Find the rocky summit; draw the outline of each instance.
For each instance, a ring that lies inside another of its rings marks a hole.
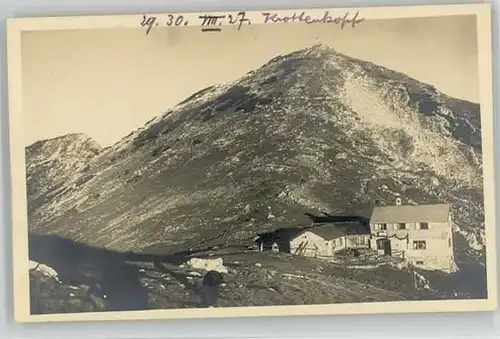
[[[54,194],[58,194],[60,189],[64,187],[68,181],[72,180],[77,172],[85,170],[92,158],[98,154],[101,148],[97,143],[90,138],[82,134],[74,133],[46,140],[37,141],[26,148],[26,152],[27,198],[30,212],[37,209],[39,205],[43,205],[45,202],[50,201]]]
[[[122,252],[170,254],[199,247],[242,244],[261,232],[284,227],[305,226],[312,222],[305,213],[355,214],[369,217],[374,205],[393,204],[398,196],[405,204],[452,203],[457,237],[463,237],[463,258],[482,257],[484,220],[480,105],[453,98],[428,85],[389,69],[344,55],[320,44],[309,48],[276,57],[260,67],[229,83],[208,87],[194,94],[109,147],[102,149],[93,141],[81,135],[70,135],[38,142],[26,148],[29,209],[29,228],[31,233],[59,236],[92,246]]]

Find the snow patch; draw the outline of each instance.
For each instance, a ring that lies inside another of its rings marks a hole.
[[[192,258],[185,264],[188,266],[195,269],[199,269],[207,271],[216,271],[220,273],[228,273],[228,269],[223,265],[223,258],[209,259],[196,258]]]
[[[288,278],[288,279],[299,278],[304,278],[304,276],[303,275],[291,274],[287,273],[283,273],[282,276]]]
[[[53,278],[57,281],[59,281],[58,274],[53,268],[47,265],[38,263],[38,262],[30,260],[29,263],[29,270],[32,271],[36,271],[44,275],[44,276]]]

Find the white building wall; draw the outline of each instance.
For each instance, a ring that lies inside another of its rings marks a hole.
[[[435,223],[428,223],[428,229],[420,229],[418,222],[405,224],[406,229],[402,230],[396,228],[397,224],[387,224],[387,230],[380,230],[371,223],[372,237],[372,248],[376,249],[376,239],[380,237],[391,237],[395,235],[398,237],[390,238],[392,251],[396,251],[400,250],[404,251],[404,258],[410,263],[418,267],[435,270],[452,271],[455,267],[454,262],[452,232],[451,218],[449,222]],[[401,241],[396,238],[403,238],[408,235],[408,240]],[[418,248],[419,244],[414,241],[420,242],[426,248]]]
[[[310,257],[323,258],[333,257],[333,245],[331,241],[328,241],[309,231],[307,231],[294,238],[290,243],[291,253]]]

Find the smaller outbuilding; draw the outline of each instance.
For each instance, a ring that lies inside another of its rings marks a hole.
[[[370,244],[370,227],[362,223],[355,221],[349,221],[347,222],[333,222],[316,224],[300,233],[291,239],[290,244],[290,252],[293,254],[323,259],[333,259],[336,252],[343,250],[369,248]]]

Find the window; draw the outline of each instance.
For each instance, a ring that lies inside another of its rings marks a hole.
[[[397,223],[396,225],[396,229],[401,230],[407,229],[406,228],[406,224],[404,223]]]
[[[448,245],[450,249],[451,247],[451,238],[448,238]]]
[[[355,237],[354,242],[357,245],[363,245],[367,244],[367,240],[366,238],[362,236],[357,236],[359,237]]]
[[[429,229],[429,226],[427,222],[421,222],[420,225],[420,229],[425,230]]]
[[[422,265],[425,263],[422,261],[416,261],[415,264],[418,265]]]
[[[413,249],[416,250],[425,250],[426,248],[426,242],[424,241],[413,241]]]
[[[386,223],[382,223],[380,224],[379,225],[379,229],[382,230],[387,230],[387,225]]]

